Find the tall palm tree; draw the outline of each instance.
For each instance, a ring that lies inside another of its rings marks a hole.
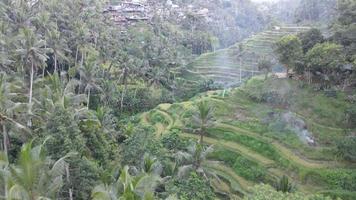
[[[90,100],[90,96],[93,89],[97,90],[101,90],[101,88],[99,84],[98,83],[99,81],[97,77],[98,71],[98,67],[96,61],[97,58],[95,54],[97,53],[95,52],[90,52],[90,53],[87,60],[86,61],[84,66],[79,69],[81,81],[81,84],[85,86],[83,91],[87,93],[87,107],[89,110]]]
[[[16,85],[20,84],[17,82],[10,83],[6,75],[2,73],[0,73],[0,119],[1,131],[3,135],[3,148],[5,155],[8,155],[8,147],[10,144],[10,140],[8,134],[8,129],[11,128],[19,128],[23,130],[28,131],[22,124],[14,120],[13,117],[14,116],[19,113],[16,111],[22,111],[22,110],[27,108],[27,104],[16,102],[13,99],[22,95],[15,90],[19,89]],[[19,118],[19,116],[16,117]]]
[[[48,44],[53,50],[54,69],[55,74],[56,73],[58,69],[58,61],[68,61],[68,59],[65,54],[70,51],[66,45],[66,43],[63,37],[58,30],[54,29],[54,30],[49,31],[48,36]]]
[[[68,164],[64,161],[68,156],[62,158],[54,162],[47,157],[46,156],[42,145],[34,147],[32,146],[32,142],[23,145],[16,164],[6,164],[1,171],[1,175],[6,176],[6,180],[7,192],[6,190],[7,199],[21,199],[26,200],[49,199],[55,199],[62,186],[62,179],[65,172],[65,166]],[[4,159],[1,161],[5,162],[8,161]]]
[[[213,107],[209,105],[208,101],[202,100],[196,104],[197,111],[195,115],[193,115],[193,120],[198,127],[198,132],[200,135],[200,141],[201,147],[203,144],[203,138],[206,133],[206,129],[213,123]]]
[[[44,40],[38,39],[40,37],[37,37],[33,30],[28,28],[23,28],[20,33],[19,40],[20,45],[16,52],[20,55],[23,60],[23,67],[27,67],[29,64],[30,68],[30,85],[28,101],[29,105],[29,113],[31,114],[32,101],[33,95],[33,85],[34,81],[35,71],[38,67],[43,67],[48,58],[47,53],[50,53],[52,51],[50,48],[46,48],[46,43]],[[28,122],[28,126],[32,126],[31,117]]]

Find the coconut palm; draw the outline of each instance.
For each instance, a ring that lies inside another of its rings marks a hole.
[[[13,99],[17,97],[22,96],[16,91],[20,89],[17,85],[20,84],[14,80],[14,82],[10,83],[6,75],[0,72],[0,119],[1,131],[3,135],[3,149],[6,156],[8,152],[8,147],[10,144],[10,140],[8,134],[9,129],[19,128],[28,132],[28,130],[25,126],[18,122],[13,119],[13,116],[17,115],[17,118],[20,118],[18,110],[19,112],[27,108],[27,104],[16,102]]]
[[[187,176],[190,172],[195,171],[199,174],[208,179],[208,177],[212,177],[217,178],[215,174],[208,168],[209,165],[218,163],[215,161],[211,161],[207,160],[207,155],[212,152],[214,151],[213,146],[205,147],[203,146],[199,143],[194,143],[187,148],[187,152],[180,151],[176,153],[176,162],[179,167],[178,170],[178,177],[182,178]]]
[[[54,69],[55,74],[56,73],[58,69],[58,61],[68,61],[68,59],[65,54],[70,51],[66,45],[66,43],[58,30],[54,29],[55,30],[51,30],[48,34],[48,44],[53,50]]]
[[[46,77],[43,81],[43,88],[39,89],[39,94],[41,94],[38,99],[38,102],[33,112],[42,117],[42,121],[47,121],[48,119],[54,111],[56,106],[59,106],[65,109],[71,109],[77,111],[74,113],[77,113],[84,108],[81,106],[87,102],[87,96],[83,94],[76,94],[76,89],[80,84],[78,80],[74,79],[67,81],[60,79],[58,74],[54,74]]]
[[[87,107],[89,110],[90,100],[90,96],[92,91],[95,90],[101,90],[101,88],[99,84],[98,85],[99,80],[97,77],[98,71],[98,67],[96,61],[97,57],[96,55],[97,51],[96,53],[94,50],[90,52],[88,57],[86,61],[84,66],[79,69],[81,81],[81,84],[85,86],[83,91],[87,93]]]
[[[142,200],[140,199],[149,200],[154,200],[154,190],[160,181],[160,177],[154,174],[142,173],[136,176],[132,176],[129,172],[129,168],[130,167],[126,166],[121,170],[119,178],[111,184],[107,185],[108,184],[102,184],[94,188],[91,195],[93,200]]]
[[[209,105],[209,104],[207,101],[203,100],[201,101],[199,101],[196,106],[197,110],[197,112],[193,116],[193,120],[198,127],[198,132],[200,135],[200,144],[202,147],[203,143],[203,138],[206,133],[206,129],[213,123],[213,107]]]
[[[53,50],[45,47],[47,43],[43,40],[37,38],[40,38],[35,34],[33,30],[28,28],[22,28],[20,32],[19,41],[19,47],[16,51],[23,60],[23,68],[30,66],[30,85],[28,101],[29,105],[29,114],[31,114],[32,101],[33,95],[33,85],[36,71],[37,67],[43,67],[48,58],[47,53],[49,53]],[[28,126],[32,126],[31,119],[28,120]]]
[[[2,159],[2,163],[7,163],[2,165],[1,171],[1,175],[7,179],[5,184],[7,189],[5,199],[19,199],[26,200],[49,199],[55,199],[62,186],[62,178],[65,173],[65,168],[67,164],[65,160],[68,156],[62,158],[54,162],[46,156],[42,145],[34,147],[32,146],[32,142],[23,145],[16,164],[9,164],[6,159]]]

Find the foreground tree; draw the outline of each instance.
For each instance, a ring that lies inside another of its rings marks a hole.
[[[109,184],[102,184],[95,187],[92,192],[91,196],[93,200],[154,200],[154,190],[159,182],[160,177],[155,174],[143,173],[136,176],[132,176],[129,172],[129,167],[125,166],[121,171],[119,177],[113,183]]]
[[[7,159],[2,158],[0,175],[6,178],[4,183],[5,187],[5,199],[18,199],[27,200],[50,199],[57,199],[58,195],[63,183],[63,177],[65,174],[65,168],[67,164],[65,160],[67,156],[60,159],[54,162],[49,158],[46,155],[44,151],[43,144],[32,148],[32,142],[23,145],[16,164],[9,164]]]

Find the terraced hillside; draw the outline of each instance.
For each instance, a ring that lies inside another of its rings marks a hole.
[[[272,30],[268,30],[257,34],[227,49],[220,50],[212,53],[208,53],[201,56],[190,65],[188,72],[194,75],[200,76],[204,79],[210,79],[217,83],[222,85],[226,88],[237,85],[248,78],[260,73],[258,70],[258,60],[262,57],[267,57],[273,60],[273,44],[281,37],[285,35],[298,33],[309,29],[309,27],[297,27],[290,25],[291,26],[276,27]],[[276,67],[278,67],[279,63],[276,63]]]
[[[214,152],[209,155],[209,159],[219,162],[212,162],[206,166],[221,179],[212,181],[214,191],[224,199],[239,199],[249,193],[249,187],[261,182],[268,183],[274,185],[278,179],[284,175],[290,178],[298,190],[308,193],[321,193],[333,196],[341,197],[345,200],[350,199],[356,199],[356,186],[353,181],[356,177],[355,164],[334,160],[335,150],[333,141],[342,136],[348,130],[343,127],[342,116],[334,116],[330,119],[329,110],[338,109],[340,113],[344,107],[348,106],[341,93],[338,98],[327,97],[322,92],[318,93],[308,88],[300,88],[297,81],[270,78],[266,82],[257,76],[251,79],[239,88],[220,91],[213,91],[201,94],[186,102],[171,104],[163,104],[152,110],[141,115],[140,119],[141,124],[154,128],[156,137],[160,138],[174,131],[178,131],[180,136],[188,140],[198,140],[199,136],[193,132],[195,126],[192,117],[196,111],[195,104],[199,101],[208,101],[210,105],[214,107],[214,122],[207,132],[204,141],[207,145],[214,145]],[[283,116],[287,113],[293,113],[298,119],[303,120],[316,141],[313,145],[306,143],[298,137],[298,133],[284,121]],[[287,106],[282,106],[280,102],[274,103],[258,100],[259,92],[268,93],[268,89],[262,88],[267,85],[280,95],[285,95],[291,103]]]

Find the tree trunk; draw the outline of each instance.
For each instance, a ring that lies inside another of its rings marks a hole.
[[[34,64],[32,59],[31,62],[31,68],[30,83],[29,101],[29,113],[31,113],[32,104],[33,88],[34,71]],[[31,117],[30,116],[27,124],[29,128],[30,126],[31,128],[32,124]]]
[[[124,109],[123,108],[124,97],[127,90],[127,70],[126,68],[124,69],[123,80],[124,88],[122,92],[120,106],[120,110]]]
[[[73,66],[77,66],[78,54],[79,50],[77,45],[76,49],[75,60],[75,65]]]
[[[87,105],[87,109],[89,110],[90,97],[91,91],[90,86],[88,89]]]
[[[3,149],[6,156],[7,158],[8,156],[8,142],[6,130],[5,124],[2,125],[3,139]]]
[[[68,183],[70,183],[70,176],[69,169],[69,165],[70,164],[66,165],[66,176],[68,184],[71,185]],[[69,200],[73,200],[73,193],[72,188],[70,185],[69,189]]]
[[[7,134],[5,124],[3,124],[2,127],[3,131],[2,129],[3,135],[3,147],[4,145],[3,149],[6,157],[8,160],[8,145],[7,147],[8,143]],[[8,197],[7,192],[8,188],[7,187],[7,179],[5,175],[4,177],[4,196],[5,198],[3,199],[7,199],[7,195]]]
[[[203,141],[204,143],[203,139],[204,137],[204,130],[203,126],[201,126],[200,131],[200,145],[203,146]]]
[[[54,56],[54,73],[57,73],[57,57],[55,53]]]

